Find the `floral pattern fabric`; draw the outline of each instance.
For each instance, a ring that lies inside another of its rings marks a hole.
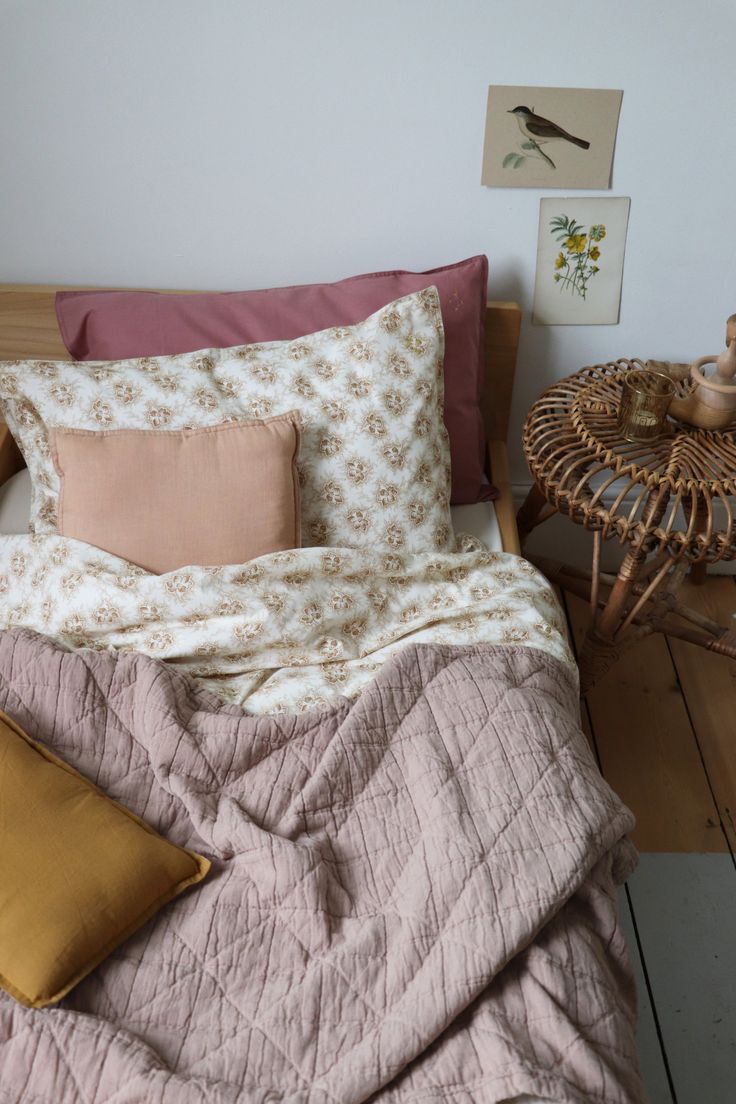
[[[49,450],[48,429],[53,426],[92,430],[138,429],[179,429],[264,418],[299,409],[303,427],[300,463],[302,545],[375,548],[394,553],[450,551],[455,547],[449,508],[450,472],[448,440],[442,417],[444,336],[437,289],[432,287],[393,302],[357,326],[333,328],[295,340],[116,362],[11,362],[0,365],[0,407],[24,454],[33,480],[31,532],[50,533],[56,531],[59,481]]]
[[[516,556],[475,549],[452,554],[412,554],[337,548],[311,548],[270,554],[243,565],[211,568],[193,567],[157,576],[83,543],[53,534],[0,538],[0,629],[23,625],[44,633],[68,647],[140,651],[173,664],[225,700],[245,705],[252,713],[297,712],[328,703],[337,693],[355,698],[387,659],[408,643],[447,644],[510,643],[543,649],[575,668],[567,643],[561,612],[550,586],[530,563]]]

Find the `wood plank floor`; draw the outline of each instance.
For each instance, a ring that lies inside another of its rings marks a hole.
[[[642,855],[639,867],[621,894],[621,911],[637,980],[640,1010],[639,1045],[643,1074],[653,1104],[732,1104],[736,1099],[736,748],[736,663],[678,640],[655,636],[638,643],[597,685],[583,704],[583,725],[595,749],[603,774],[638,817],[634,840]],[[732,577],[710,577],[703,587],[687,585],[687,603],[727,625],[736,614],[736,580]],[[573,645],[581,642],[587,619],[587,605],[568,593],[564,598]]]

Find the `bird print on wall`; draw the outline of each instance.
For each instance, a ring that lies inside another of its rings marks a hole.
[[[541,148],[543,144],[556,141],[566,141],[584,150],[590,149],[590,142],[571,134],[553,121],[535,113],[535,109],[520,104],[507,113],[514,115],[520,131],[526,140],[521,145],[521,149],[527,151],[535,151],[554,171],[557,167],[551,157]],[[503,166],[518,168],[525,158],[523,154],[510,153],[504,160]]]

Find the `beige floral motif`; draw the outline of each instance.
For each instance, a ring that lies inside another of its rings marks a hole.
[[[321,409],[325,416],[331,420],[340,422],[344,422],[348,416],[348,411],[345,403],[334,399],[324,400],[321,404]]]
[[[164,428],[170,424],[172,417],[172,413],[171,409],[165,406],[156,406],[150,405],[146,411],[146,419],[148,423],[152,428],[157,429]]]
[[[403,379],[410,377],[412,373],[411,366],[405,357],[396,350],[392,350],[389,354],[387,360],[387,366],[389,371],[395,375]]]
[[[332,457],[336,456],[342,451],[344,444],[342,438],[335,434],[327,433],[320,437],[318,444],[318,450],[321,456],[326,457]]]
[[[38,361],[33,364],[33,370],[36,375],[43,379],[55,379],[58,374],[58,367],[54,362],[42,361]]]
[[[342,627],[343,633],[348,637],[355,640],[360,639],[366,631],[367,621],[367,617],[356,617],[344,623]]]
[[[247,362],[257,360],[264,350],[263,344],[254,343],[249,345],[238,347],[233,351],[235,358]]]
[[[359,457],[351,457],[346,461],[345,470],[348,479],[353,483],[357,485],[363,484],[370,476],[372,472],[372,465],[367,461]]]
[[[252,365],[252,373],[261,383],[271,385],[276,382],[276,373],[274,367],[268,363],[257,362]]]
[[[398,501],[399,495],[399,487],[395,484],[383,483],[377,488],[376,499],[380,506],[385,508],[393,505]]]
[[[305,342],[292,342],[288,348],[288,355],[290,359],[296,362],[303,360],[308,357],[311,351],[311,346]]]
[[[366,596],[374,612],[380,614],[387,608],[388,602],[388,598],[384,592],[375,588],[369,588],[366,592]]]
[[[244,612],[244,607],[242,601],[233,597],[228,598],[223,598],[219,603],[215,611],[216,616],[223,617],[242,615]]]
[[[391,307],[389,307],[382,312],[380,318],[380,324],[382,329],[386,332],[392,334],[399,330],[401,322],[401,317],[398,311]]]
[[[369,342],[359,340],[350,345],[348,349],[348,355],[355,361],[364,363],[373,360],[373,350]]]
[[[382,401],[385,408],[390,414],[398,417],[404,414],[408,405],[408,400],[404,393],[396,389],[389,389],[382,394]]]
[[[219,377],[214,380],[215,386],[223,396],[233,399],[238,397],[241,391],[241,387],[238,380],[232,377]]]
[[[356,399],[365,398],[371,393],[372,387],[372,383],[369,378],[352,373],[347,378],[347,385],[349,393]]]
[[[397,523],[391,523],[384,529],[384,541],[389,547],[396,548],[403,548],[406,544],[406,533],[403,527]]]
[[[363,509],[352,509],[346,514],[348,522],[356,532],[367,532],[371,524],[371,516],[370,511]]]
[[[425,356],[429,347],[428,340],[419,334],[410,334],[403,341],[404,348],[412,355],[418,358]]]
[[[367,413],[363,421],[363,428],[365,432],[374,437],[381,437],[385,436],[387,431],[385,420],[377,411],[372,411]]]
[[[164,581],[164,589],[171,595],[181,598],[191,593],[194,586],[194,578],[192,572],[176,572],[168,575]]]
[[[263,603],[270,612],[276,614],[280,613],[284,609],[285,603],[285,597],[278,591],[276,590],[267,591],[260,596]]]
[[[164,615],[162,607],[158,604],[147,602],[142,602],[138,608],[138,616],[145,622],[161,621]]]
[[[330,661],[337,659],[343,652],[343,646],[340,640],[334,637],[325,637],[317,642],[316,649],[319,655],[324,659]]]
[[[408,512],[410,521],[415,525],[420,525],[425,521],[428,511],[426,504],[418,499],[414,499],[409,503]]]
[[[85,620],[80,613],[70,613],[63,620],[61,626],[62,633],[67,636],[76,636],[80,634],[84,631],[86,624]]]
[[[346,592],[333,592],[330,597],[330,604],[332,609],[336,611],[343,611],[351,609],[354,604],[354,600],[351,594]]]
[[[344,494],[341,486],[337,481],[333,480],[323,484],[320,490],[320,498],[325,502],[333,506],[341,505],[344,501]]]
[[[40,420],[37,412],[34,406],[29,401],[20,401],[16,407],[16,417],[19,424],[24,427],[33,427],[37,425]]]
[[[322,621],[323,617],[323,613],[320,605],[316,602],[310,602],[304,607],[299,615],[299,621],[305,625],[314,625]]]
[[[17,376],[7,372],[0,374],[0,394],[6,396],[11,396],[16,393],[18,384]]]
[[[13,574],[20,577],[26,573],[28,566],[28,558],[23,552],[16,552],[11,556],[10,563],[10,568]]]
[[[116,400],[122,405],[127,406],[137,401],[141,393],[141,389],[128,381],[122,381],[114,383],[113,390]]]
[[[309,524],[308,532],[311,543],[315,546],[323,546],[328,542],[329,534],[327,523],[323,521],[314,519]]]
[[[91,613],[95,624],[100,625],[110,625],[120,620],[120,610],[113,605],[107,602],[103,602],[96,606]]]
[[[260,419],[269,417],[273,410],[273,403],[269,398],[261,397],[246,404],[246,414],[249,419]]]
[[[345,562],[343,555],[336,551],[331,551],[324,554],[321,558],[320,564],[323,572],[327,575],[334,575],[339,574],[343,571]]]
[[[330,686],[340,686],[345,684],[349,677],[349,669],[347,663],[343,662],[331,662],[324,665],[322,673],[325,680]]]
[[[390,443],[385,445],[382,449],[382,457],[391,468],[399,468],[405,465],[408,450],[407,446],[394,443]]]
[[[234,630],[234,634],[238,640],[244,643],[251,641],[256,640],[263,631],[264,625],[263,621],[249,622],[236,626]]]
[[[292,389],[298,396],[304,399],[314,399],[316,394],[315,388],[306,374],[299,374],[292,380]]]
[[[194,400],[197,406],[204,410],[215,410],[218,405],[218,396],[208,388],[203,387],[198,389],[194,393]]]
[[[214,370],[216,362],[214,356],[207,354],[197,354],[194,360],[194,366],[202,372],[210,373]]]
[[[172,393],[178,392],[179,388],[179,381],[176,376],[171,373],[163,373],[155,375],[154,379],[158,387],[165,392]]]
[[[338,372],[337,366],[333,363],[325,359],[320,358],[312,362],[310,367],[319,378],[326,381],[334,379]]]
[[[399,615],[402,624],[407,624],[415,620],[419,619],[422,614],[421,608],[415,604],[404,608]]]
[[[76,400],[76,391],[70,384],[62,383],[56,383],[49,388],[49,393],[51,397],[58,405],[68,408],[72,406]]]
[[[3,595],[7,593],[9,589],[9,582],[7,574],[0,574],[0,595]]]
[[[146,636],[145,645],[148,650],[152,652],[164,651],[172,647],[174,643],[174,638],[172,633],[163,629],[158,629]]]

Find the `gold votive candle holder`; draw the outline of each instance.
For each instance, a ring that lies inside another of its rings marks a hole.
[[[675,390],[675,385],[672,379],[663,373],[649,370],[630,370],[623,375],[621,397],[617,425],[624,439],[634,442],[645,442],[659,436],[664,429],[668,409]]]

